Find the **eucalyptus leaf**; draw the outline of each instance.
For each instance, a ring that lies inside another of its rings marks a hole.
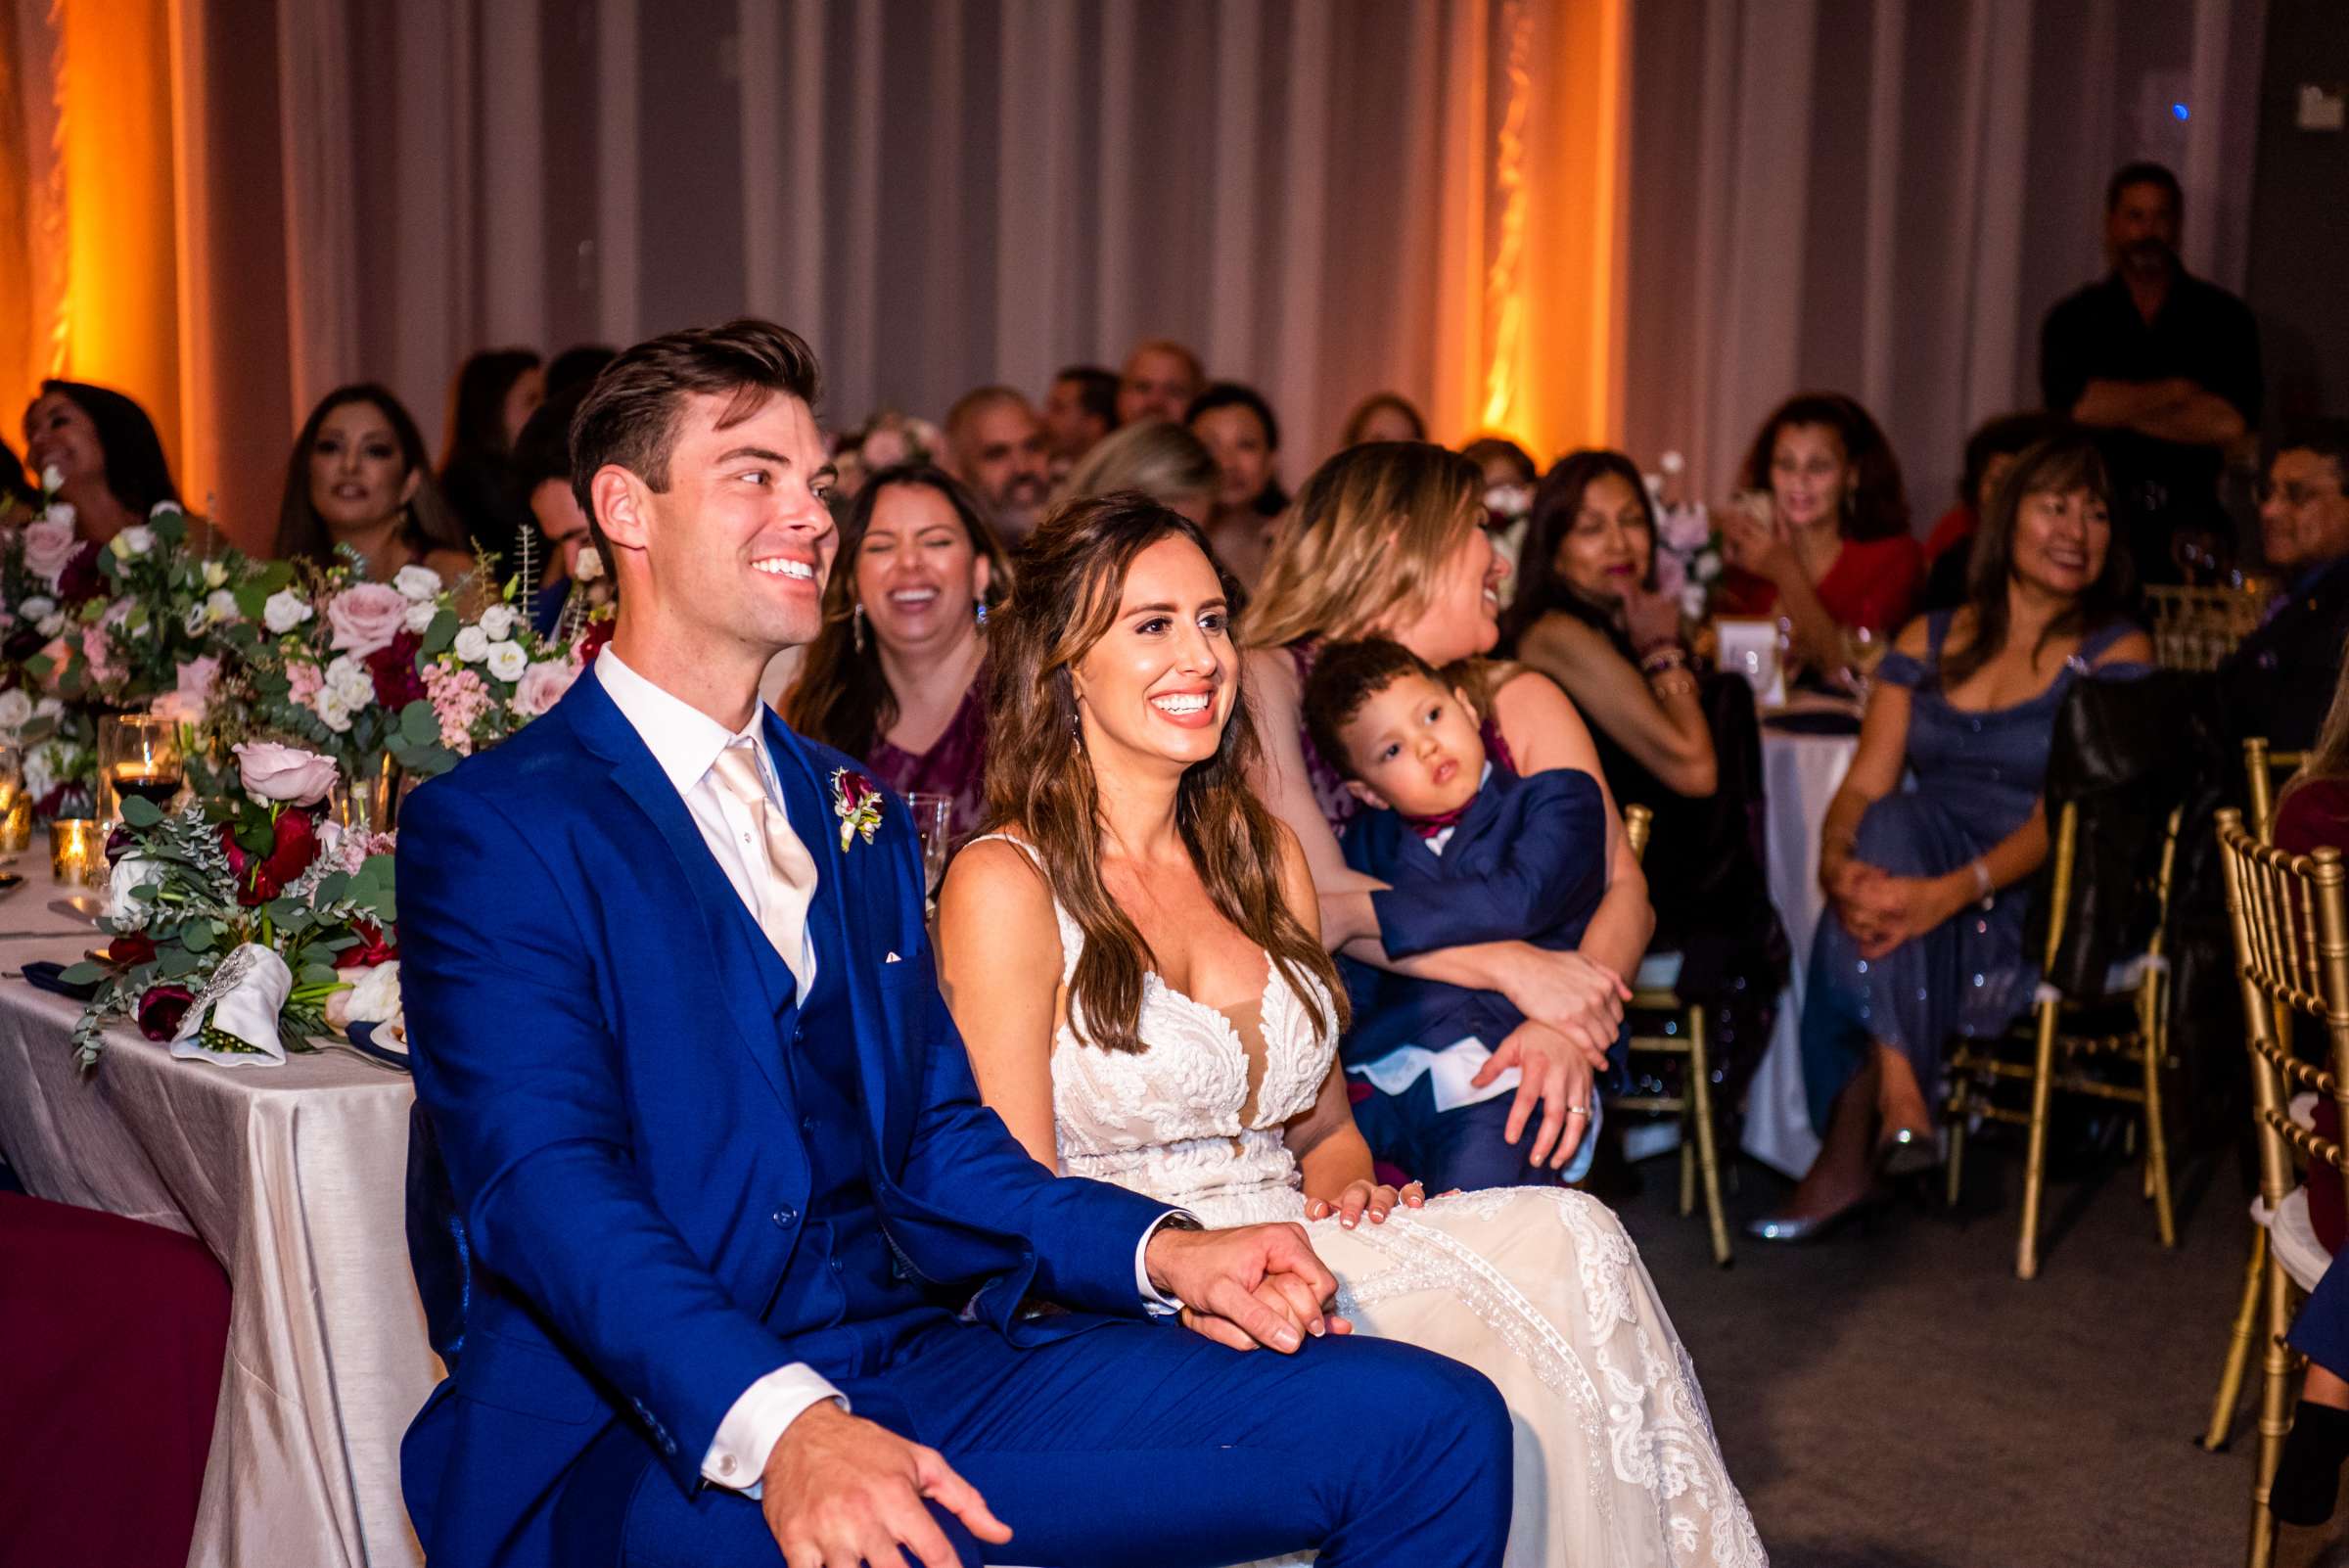
[[[60,983],[69,985],[83,985],[94,984],[104,979],[108,972],[105,966],[95,961],[83,960],[67,967],[58,976]]]
[[[451,646],[460,627],[460,621],[453,611],[443,609],[437,614],[422,635],[419,652],[422,658],[436,658]]]
[[[152,828],[162,821],[165,812],[152,801],[136,795],[126,795],[120,799],[118,807],[122,821],[131,828],[138,829]]]
[[[304,986],[338,984],[341,979],[340,972],[330,964],[312,962],[303,964],[298,975],[298,982]]]
[[[410,746],[419,748],[437,744],[440,736],[440,725],[430,702],[421,698],[406,704],[399,714],[399,729],[401,736]]]
[[[198,921],[189,923],[180,933],[180,941],[190,950],[196,952],[207,952],[213,949],[216,942],[215,928],[208,922]]]

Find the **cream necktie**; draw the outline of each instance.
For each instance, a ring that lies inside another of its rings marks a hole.
[[[728,744],[712,765],[712,774],[719,786],[746,807],[760,840],[751,858],[758,889],[757,916],[759,924],[791,970],[805,1001],[810,979],[806,945],[807,912],[816,885],[816,867],[808,851],[792,831],[785,812],[771,802],[760,775],[755,742],[740,738]]]

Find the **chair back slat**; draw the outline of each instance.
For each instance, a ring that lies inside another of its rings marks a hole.
[[[2273,844],[2277,794],[2275,782],[2278,775],[2288,775],[2304,764],[2306,753],[2290,751],[2272,751],[2265,737],[2253,736],[2243,740],[2250,829],[2262,844]]]
[[[2156,662],[2165,669],[2214,670],[2258,624],[2265,608],[2261,595],[2238,588],[2151,585],[2143,590],[2144,605],[2155,648]]]
[[[2334,1100],[2349,1128],[2349,868],[2333,848],[2294,856],[2264,843],[2244,828],[2241,813],[2229,808],[2218,813],[2218,832],[2253,1076],[2255,1127],[2260,1133],[2261,1192],[2272,1208],[2290,1193],[2294,1152],[2349,1173],[2349,1150],[2291,1123],[2287,1106],[2293,1087],[2312,1089]],[[2287,1029],[2294,1014],[2322,1022],[2328,1036],[2328,1064],[2322,1070],[2295,1057]]]

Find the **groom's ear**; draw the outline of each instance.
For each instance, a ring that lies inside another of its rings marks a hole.
[[[642,551],[648,547],[651,521],[649,491],[640,476],[617,463],[603,465],[590,480],[590,494],[594,515],[608,540],[618,550]]]

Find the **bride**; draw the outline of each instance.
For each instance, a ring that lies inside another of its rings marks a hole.
[[[1365,1332],[1404,1340],[1470,1363],[1494,1380],[1513,1411],[1514,1499],[1508,1564],[1763,1564],[1749,1512],[1726,1473],[1693,1371],[1629,1238],[1604,1205],[1564,1188],[1512,1188],[1430,1197],[1378,1184],[1333,1054],[1344,1014],[1302,851],[1244,783],[1256,747],[1228,624],[1229,594],[1193,525],[1136,495],[1115,495],[1065,507],[1030,539],[996,642],[987,792],[994,832],[957,856],[941,895],[939,945],[945,991],[987,1101],[1040,1162],[1148,1193],[1214,1225],[1298,1220],[1341,1285],[1332,1318],[1311,1304],[1272,1302],[1311,1331]]]

